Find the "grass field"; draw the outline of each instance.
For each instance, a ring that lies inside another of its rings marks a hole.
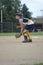
[[[0,33],[0,36],[15,36],[16,33]],[[33,33],[29,33],[32,35],[43,35],[43,32],[31,32]]]
[[[33,64],[36,65],[43,65],[43,63],[38,63],[40,64]]]
[[[17,33],[0,33],[0,65],[43,65],[43,32],[39,32],[35,33],[37,32],[34,32],[30,33],[32,37],[33,42],[31,43],[22,43],[23,39],[23,36],[22,36],[18,39],[15,38],[15,34]]]
[[[40,64],[33,64],[36,65],[43,65],[43,63],[38,63]],[[29,65],[27,64],[20,64],[23,65]]]

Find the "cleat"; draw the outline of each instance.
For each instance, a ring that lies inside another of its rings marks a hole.
[[[32,40],[29,40],[29,42],[32,42]]]
[[[23,43],[27,43],[27,41],[23,41]]]
[[[29,40],[24,40],[23,43],[27,43],[28,41]]]
[[[24,40],[23,43],[33,42],[32,41],[32,40]]]

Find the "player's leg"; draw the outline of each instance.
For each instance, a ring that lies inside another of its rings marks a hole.
[[[27,42],[32,42],[32,39],[28,30],[25,30],[24,33],[24,38]],[[25,38],[26,38],[27,39],[25,39]]]

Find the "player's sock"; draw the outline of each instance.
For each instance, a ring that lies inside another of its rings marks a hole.
[[[24,41],[28,40],[27,39],[27,36],[24,36]]]
[[[27,30],[25,33],[28,39],[28,40],[32,40],[29,32]]]
[[[28,40],[27,35],[28,34],[24,33],[24,41],[27,41]]]

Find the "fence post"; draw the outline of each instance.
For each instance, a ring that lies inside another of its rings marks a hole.
[[[1,10],[1,32],[3,32],[3,20],[2,9]]]
[[[12,33],[13,31],[13,21],[12,23]]]

